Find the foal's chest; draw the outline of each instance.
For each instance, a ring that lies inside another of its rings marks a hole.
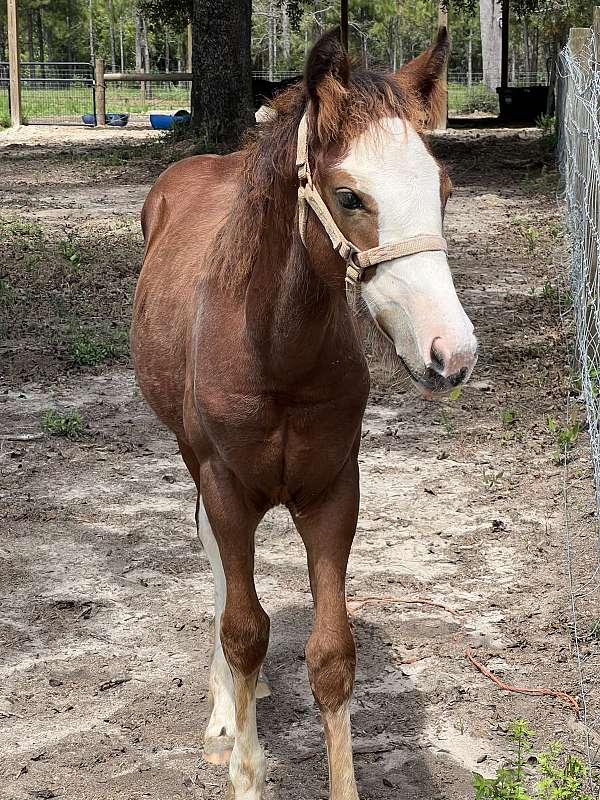
[[[268,495],[274,503],[285,502],[298,495],[319,493],[327,487],[351,455],[359,434],[368,392],[368,372],[364,378],[361,371],[357,371],[352,381],[341,380],[327,383],[327,389],[298,391],[296,395],[280,391],[263,391],[255,393],[235,392],[211,393],[211,398],[203,403],[203,421],[206,432],[223,460],[245,485]]]

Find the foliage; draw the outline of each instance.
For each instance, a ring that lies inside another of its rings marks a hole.
[[[186,27],[191,19],[193,4],[193,0],[137,0],[137,6],[140,12],[154,28],[162,28],[166,25],[173,30],[181,30]]]
[[[497,771],[493,778],[485,778],[477,772],[473,774],[475,793],[475,800],[593,800],[585,789],[588,776],[587,768],[579,758],[572,754],[563,754],[561,744],[557,742],[553,743],[548,751],[532,756],[532,746],[531,741],[535,734],[521,718],[511,723],[509,728],[512,756],[506,765]],[[533,778],[528,776],[526,766],[532,762],[535,766]]]
[[[117,357],[122,349],[114,337],[95,332],[82,331],[75,336],[71,341],[68,348],[68,357],[71,363],[78,366],[94,366]]]
[[[46,431],[52,435],[75,439],[79,438],[84,433],[85,425],[82,415],[77,411],[70,414],[62,414],[52,409],[47,409],[42,414],[42,424]]]
[[[563,452],[569,451],[575,444],[581,431],[581,423],[576,419],[572,418],[565,425],[553,418],[547,417],[547,423],[548,429],[555,437],[558,450],[557,455],[559,459]]]

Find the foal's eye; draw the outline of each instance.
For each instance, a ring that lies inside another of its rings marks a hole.
[[[336,196],[338,201],[343,208],[351,210],[355,210],[365,208],[359,197],[352,191],[348,189],[341,189],[336,191]]]

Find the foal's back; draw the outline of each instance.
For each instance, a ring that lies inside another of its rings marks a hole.
[[[180,436],[183,432],[182,414],[185,383],[186,349],[199,283],[202,277],[206,253],[229,211],[236,191],[243,159],[242,152],[225,156],[197,156],[185,159],[168,168],[159,178],[148,195],[142,213],[142,225],[145,242],[145,253],[134,301],[132,339],[132,351],[139,385],[146,399],[160,419]]]

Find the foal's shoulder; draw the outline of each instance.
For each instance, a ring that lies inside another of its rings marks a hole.
[[[168,222],[177,224],[179,220],[189,226],[191,214],[192,219],[200,214],[204,217],[208,208],[217,220],[229,205],[236,189],[243,166],[243,152],[236,152],[225,156],[211,155],[203,155],[187,157],[168,167],[159,177],[151,189],[145,201],[142,213],[142,225],[146,239],[154,228],[164,229]]]

